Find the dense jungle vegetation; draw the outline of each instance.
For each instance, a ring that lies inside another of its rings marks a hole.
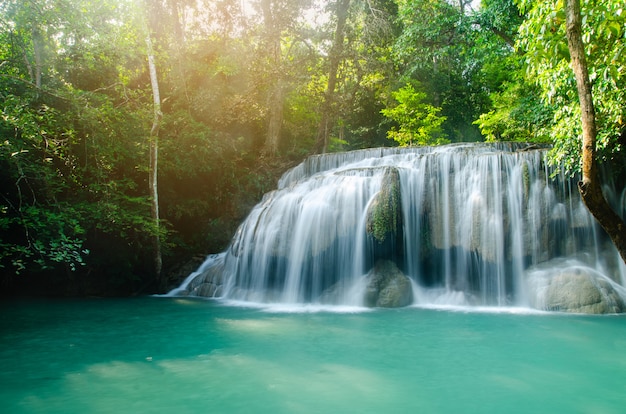
[[[310,154],[390,145],[428,145],[464,141],[528,141],[554,144],[549,159],[574,174],[581,170],[581,114],[566,33],[564,0],[272,0],[0,0],[0,286],[4,294],[122,295],[165,291],[182,263],[225,248],[240,221],[283,172]],[[582,35],[596,110],[598,161],[612,164],[614,174],[623,174],[626,132],[626,11],[622,0],[591,0],[582,3]]]

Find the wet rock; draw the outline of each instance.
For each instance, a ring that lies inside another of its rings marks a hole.
[[[413,295],[411,282],[409,278],[398,268],[394,262],[386,260],[379,260],[366,277],[367,281],[364,297],[364,305],[368,307],[401,307],[410,305],[413,301]]]
[[[546,293],[546,307],[550,310],[555,310],[567,312],[599,314],[610,313],[620,313],[624,311],[624,302],[608,279],[598,277],[592,274],[583,272],[577,269],[569,272],[562,273],[554,277]]]
[[[181,285],[182,282],[192,273],[198,269],[205,260],[205,256],[201,255],[197,255],[184,262],[179,263],[168,270],[166,275],[168,284],[168,290],[172,290]]]
[[[206,297],[217,297],[221,296],[222,289],[222,285],[218,285],[214,283],[209,283],[203,282],[194,288],[188,295]]]
[[[400,233],[402,225],[402,215],[400,181],[399,171],[395,168],[387,168],[382,179],[381,189],[375,197],[367,211],[366,229],[368,234],[376,239],[379,243],[383,243],[386,239],[391,238]]]
[[[179,295],[210,297],[218,297],[222,295],[223,289],[225,263],[224,259],[224,255],[213,255],[215,256],[205,261],[201,267],[196,271],[197,275],[189,282],[183,291],[179,292]]]
[[[530,302],[533,307],[543,310],[557,311],[573,313],[602,314],[613,313],[623,313],[626,309],[624,289],[608,278],[591,268],[583,266],[572,266],[553,271],[550,275],[543,274],[530,279]]]

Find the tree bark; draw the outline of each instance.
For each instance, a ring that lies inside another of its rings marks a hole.
[[[169,4],[174,30],[175,41],[173,46],[175,59],[176,68],[178,71],[177,81],[180,82],[180,87],[182,87],[188,108],[188,112],[192,106],[191,100],[189,94],[189,90],[187,80],[185,63],[186,59],[184,52],[186,44],[186,37],[183,28],[185,24],[183,6],[178,0],[170,0]]]
[[[315,151],[317,153],[326,153],[328,148],[329,133],[330,131],[335,91],[337,80],[338,69],[342,58],[345,27],[347,19],[350,0],[337,0],[337,23],[333,43],[329,55],[329,73],[327,87],[324,94],[324,101],[322,107],[322,117],[318,128]]]
[[[158,190],[158,134],[162,115],[160,94],[155,59],[150,34],[147,34],[146,41],[148,52],[148,62],[150,77],[153,99],[153,121],[150,133],[149,142],[150,163],[149,166],[149,191],[151,202],[151,213],[155,228],[155,234],[153,240],[153,254],[155,277],[157,283],[158,289],[163,290],[165,287],[162,278],[162,262],[160,232],[160,220]]]
[[[272,157],[276,156],[278,153],[281,136],[281,132],[284,115],[284,94],[280,80],[278,80],[273,87],[269,99],[269,117],[268,129],[263,152]]]
[[[571,58],[571,66],[575,75],[581,111],[581,117],[583,134],[582,151],[582,178],[578,185],[579,191],[586,206],[612,240],[625,263],[626,261],[626,227],[622,218],[611,208],[602,192],[598,171],[596,156],[596,138],[597,134],[595,112],[592,96],[592,91],[582,37],[582,23],[580,7],[580,0],[565,0],[567,42]]]
[[[264,144],[263,153],[273,157],[278,153],[281,136],[281,132],[284,115],[284,103],[283,78],[281,64],[282,55],[281,48],[281,29],[279,20],[275,15],[275,7],[273,0],[263,0],[262,5],[266,35],[267,48],[270,56],[270,71],[272,72],[270,89],[268,97],[269,120],[266,138]]]
[[[30,69],[33,83],[35,84],[37,89],[41,89],[42,85],[42,81],[44,46],[44,42],[42,34],[40,29],[35,24],[32,29],[33,56],[35,64],[34,75]]]

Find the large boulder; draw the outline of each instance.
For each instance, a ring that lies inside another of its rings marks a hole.
[[[386,307],[390,308],[407,306],[413,303],[413,294],[411,280],[398,268],[394,262],[386,260],[379,260],[366,276],[367,283],[364,296],[364,305],[368,307]]]
[[[578,265],[552,270],[550,274],[543,272],[533,275],[529,280],[529,298],[532,306],[542,310],[557,311],[573,313],[602,314],[611,313],[623,313],[626,309],[625,299],[626,293],[623,288],[607,277],[589,267]]]
[[[380,243],[400,233],[402,226],[402,210],[401,201],[400,178],[399,172],[396,168],[388,167],[385,171],[382,180],[381,188],[368,208],[366,219],[366,232]]]

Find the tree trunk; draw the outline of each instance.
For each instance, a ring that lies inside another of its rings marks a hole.
[[[593,103],[591,86],[582,39],[582,29],[580,5],[580,0],[565,0],[566,18],[566,29],[568,45],[571,57],[571,65],[575,75],[581,111],[583,136],[582,149],[582,178],[578,185],[579,191],[586,206],[612,240],[622,258],[626,263],[626,229],[623,219],[614,212],[603,195],[599,178],[596,157],[596,131],[595,111]]]
[[[153,100],[153,123],[151,128],[149,141],[150,145],[149,151],[150,155],[149,176],[149,191],[151,202],[151,213],[155,228],[155,234],[153,240],[153,245],[154,249],[153,253],[155,277],[159,291],[165,288],[162,278],[162,260],[161,251],[160,228],[159,203],[158,196],[158,133],[162,116],[160,94],[155,61],[151,38],[148,33],[146,41],[148,52],[148,61]]]
[[[184,53],[186,42],[185,32],[183,28],[185,24],[183,7],[179,1],[174,0],[169,2],[170,10],[174,27],[174,33],[175,39],[173,48],[174,52],[176,68],[178,72],[177,80],[184,93],[184,94],[189,112],[192,106],[191,99],[190,99],[186,73],[186,57]]]
[[[263,153],[273,157],[278,153],[281,135],[282,126],[284,115],[284,104],[283,81],[281,62],[282,55],[281,48],[281,30],[279,22],[274,13],[272,0],[263,0],[262,5],[266,35],[266,46],[269,52],[270,60],[271,83],[268,98],[269,119],[267,133],[263,149]]]
[[[282,125],[284,114],[284,96],[280,80],[278,80],[273,87],[269,99],[269,117],[268,129],[263,151],[266,154],[272,157],[276,156],[278,152],[280,142]]]
[[[329,135],[333,113],[333,106],[338,70],[342,57],[345,27],[347,19],[350,0],[337,0],[337,23],[333,43],[329,55],[329,73],[327,87],[324,94],[324,101],[322,107],[322,117],[318,129],[316,140],[315,152],[320,153],[327,153]]]
[[[35,25],[32,30],[33,53],[34,59],[35,64],[34,77],[33,81],[36,86],[36,88],[41,89],[42,85],[43,60],[44,48],[44,42],[42,34],[40,29]]]

